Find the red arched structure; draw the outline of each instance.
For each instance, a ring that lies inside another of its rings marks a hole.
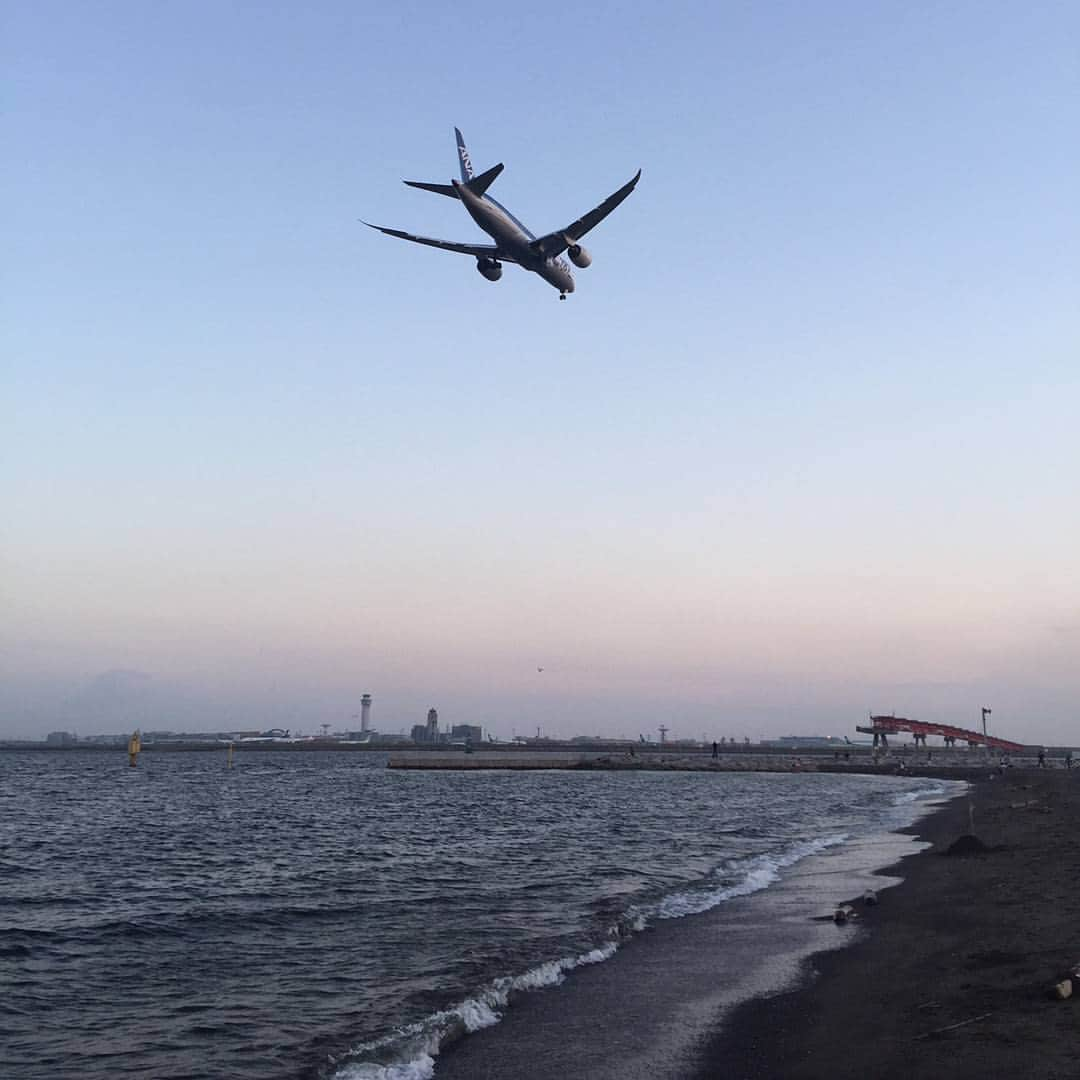
[[[908,731],[924,742],[927,735],[936,735],[952,741],[962,741],[972,745],[981,745],[1005,751],[1020,752],[1024,750],[1024,746],[1015,742],[978,732],[949,725],[922,722],[894,716],[870,715],[871,726],[857,726],[856,731],[874,736],[874,746],[878,745],[879,737],[883,745],[888,745],[887,735]]]

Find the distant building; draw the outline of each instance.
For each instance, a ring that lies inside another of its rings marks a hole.
[[[481,725],[458,724],[454,724],[451,730],[451,739],[454,741],[463,741],[478,744],[482,742],[483,734]]]
[[[408,742],[409,738],[403,734],[395,733],[389,733],[367,732],[362,741],[369,741],[374,744],[382,745],[395,744],[404,744]]]
[[[73,745],[78,741],[77,736],[71,733],[62,731],[48,733],[45,741],[48,745],[61,746],[68,746]]]
[[[422,725],[418,724],[412,727],[412,738],[414,742],[427,745],[434,745],[445,740],[440,736],[438,728],[438,714],[436,708],[430,708],[427,714],[426,723]]]
[[[363,693],[361,700],[361,732],[367,732],[370,728],[370,715],[372,703],[372,697],[370,693]]]

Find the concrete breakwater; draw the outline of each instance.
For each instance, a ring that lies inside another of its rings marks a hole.
[[[817,771],[818,763],[804,764],[787,755],[747,755],[717,760],[702,755],[650,752],[635,754],[600,751],[552,751],[488,750],[469,753],[462,750],[433,751],[429,750],[408,750],[391,753],[388,768],[436,770],[444,769],[563,770],[598,770],[631,771],[654,770],[715,771]]]
[[[962,760],[930,764],[889,757],[876,763],[867,755],[845,761],[830,757],[775,753],[740,753],[715,759],[706,754],[652,751],[641,753],[598,751],[487,750],[471,752],[460,750],[402,750],[391,753],[387,768],[426,770],[553,770],[744,772],[819,772],[879,775],[914,775],[947,779],[967,779],[987,773],[993,767],[985,758],[956,754]]]
[[[469,753],[462,750],[432,751],[427,750],[405,750],[391,753],[387,768],[398,769],[491,769],[533,770],[554,769],[575,769],[600,758],[608,758],[610,754],[598,753],[553,751],[546,752],[498,751],[485,750]]]

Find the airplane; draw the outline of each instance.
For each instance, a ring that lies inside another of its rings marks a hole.
[[[575,284],[570,265],[560,256],[565,252],[575,267],[584,268],[591,264],[591,256],[578,241],[630,195],[641,176],[640,168],[630,181],[592,210],[564,228],[537,238],[514,215],[486,192],[505,166],[501,163],[476,176],[460,129],[455,128],[461,176],[461,182],[452,179],[449,185],[411,181],[403,181],[408,186],[459,199],[478,226],[495,240],[495,245],[458,243],[414,235],[404,231],[363,223],[387,235],[429,246],[474,256],[477,260],[477,271],[490,282],[501,279],[503,262],[513,263],[538,275],[557,289],[561,300],[574,291]]]

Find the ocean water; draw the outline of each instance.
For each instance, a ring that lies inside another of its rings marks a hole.
[[[144,754],[135,770],[121,753],[0,753],[0,1075],[23,1078],[208,1077],[327,1080],[412,1080],[439,1075],[438,1054],[457,1039],[496,1023],[520,996],[573,977],[574,969],[607,961],[629,939],[666,920],[691,918],[735,898],[763,892],[807,857],[911,822],[923,802],[952,786],[928,780],[817,774],[388,771],[384,756],[370,753],[238,752],[231,771],[221,753]]]

